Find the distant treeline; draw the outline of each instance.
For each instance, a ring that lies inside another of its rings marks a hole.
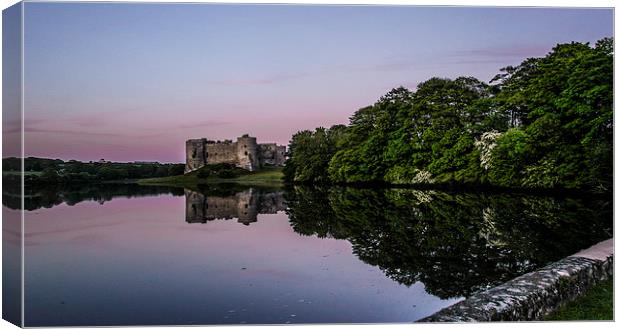
[[[593,47],[586,43],[559,44],[543,58],[528,58],[519,65],[506,67],[487,84],[471,77],[460,77],[456,79],[433,78],[419,84],[415,92],[402,87],[391,90],[373,105],[357,110],[348,124],[297,132],[289,143],[289,156],[284,170],[287,183],[348,184],[356,183],[480,185],[527,188],[560,188],[610,191],[612,186],[613,158],[613,38],[604,38]]]
[[[183,174],[184,168],[184,164],[164,164],[153,162],[140,162],[124,163],[104,161],[94,162],[83,162],[75,160],[64,161],[57,159],[49,159],[32,157],[24,158],[24,163],[25,181],[26,185],[51,184],[112,181],[132,179],[136,179],[177,175]],[[7,180],[16,179],[21,169],[21,163],[20,158],[3,158],[3,180]]]

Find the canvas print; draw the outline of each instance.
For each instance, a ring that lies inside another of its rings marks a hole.
[[[356,5],[87,2],[25,2],[3,10],[3,157],[2,161],[3,287],[2,317],[14,325],[31,327],[94,326],[217,325],[613,320],[613,114],[614,8],[528,7],[445,7],[398,5]]]

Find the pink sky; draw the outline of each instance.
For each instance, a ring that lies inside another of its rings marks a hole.
[[[613,11],[609,9],[499,8],[462,7],[282,6],[183,4],[35,3],[25,4],[24,76],[25,150],[27,156],[84,160],[184,162],[184,143],[189,138],[233,139],[247,132],[261,142],[274,142],[286,145],[296,131],[349,123],[348,119],[357,109],[372,104],[391,89],[401,85],[413,89],[419,83],[435,76],[451,78],[470,75],[488,82],[502,67],[517,64],[527,57],[544,56],[555,44],[573,41],[590,42],[613,35]],[[20,130],[19,119],[5,114],[5,141],[14,141]],[[19,145],[4,143],[5,155],[19,155]]]

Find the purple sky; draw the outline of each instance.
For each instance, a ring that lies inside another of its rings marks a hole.
[[[401,85],[414,89],[417,84],[434,76],[454,78],[465,74],[488,82],[503,66],[519,64],[526,57],[543,56],[556,44],[570,41],[591,42],[613,34],[613,11],[609,9],[527,9],[523,8],[327,6],[165,4],[25,3],[25,155],[80,160],[146,161],[184,162],[184,141],[189,138],[232,139],[247,132],[262,142],[288,143],[292,134],[299,130],[347,122],[351,114],[359,108],[371,104],[392,88]]]

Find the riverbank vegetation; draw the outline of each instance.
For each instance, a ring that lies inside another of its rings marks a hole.
[[[59,159],[52,159],[28,157],[24,159],[24,182],[26,186],[53,185],[61,185],[83,183],[93,183],[114,181],[133,180],[144,178],[169,176],[183,174],[184,164],[164,164],[156,162],[135,162],[125,163],[105,161],[92,162],[83,162],[75,160],[64,161]],[[20,182],[21,162],[19,158],[12,157],[3,159],[3,182],[19,186]]]
[[[282,186],[282,168],[276,167],[264,168],[257,171],[250,171],[240,168],[238,168],[231,164],[216,164],[212,165],[207,165],[195,171],[180,175],[165,177],[144,179],[138,180],[138,184],[147,185],[160,185],[192,188],[196,189],[199,185],[210,184],[233,184],[272,187],[278,187]]]
[[[488,84],[471,77],[460,77],[455,79],[433,78],[419,84],[415,92],[401,87],[392,90],[370,106],[360,109],[351,116],[349,124],[297,132],[289,143],[289,157],[283,170],[286,183],[334,184],[376,183],[413,185],[428,184],[473,185],[542,189],[551,188],[610,191],[612,186],[613,134],[613,40],[606,37],[592,46],[586,43],[559,44],[543,58],[528,58],[518,65],[503,68]]]
[[[598,283],[583,294],[546,317],[545,320],[554,321],[589,320],[613,320],[613,278],[608,279]]]

